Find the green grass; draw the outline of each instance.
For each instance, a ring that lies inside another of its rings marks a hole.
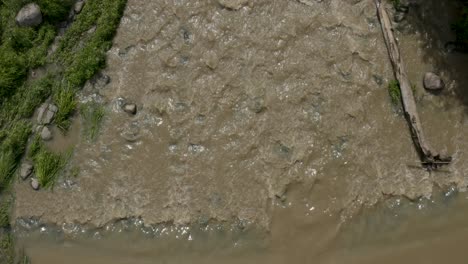
[[[25,151],[26,145],[29,135],[31,131],[29,123],[22,121],[24,122],[19,122],[13,126],[9,128],[10,133],[4,138],[0,147],[0,191],[5,190],[8,186],[11,180],[19,160]]]
[[[0,234],[0,256],[1,256],[0,260],[0,264],[13,264],[14,262],[14,257],[15,253],[14,244],[13,238],[11,233],[3,233],[5,234]]]
[[[90,103],[83,104],[80,109],[80,112],[83,118],[84,123],[83,124],[85,133],[89,140],[93,140],[96,138],[101,127],[101,124],[105,114],[105,111],[103,106],[95,102],[88,102]]]
[[[390,97],[391,101],[393,105],[397,105],[401,103],[401,92],[399,82],[395,80],[393,80],[389,82],[388,86],[388,90]]]
[[[45,20],[52,23],[56,23],[62,21],[69,13],[74,1],[70,0],[38,0],[37,2],[40,7],[43,14],[44,20]]]
[[[58,108],[58,111],[55,117],[55,123],[58,127],[64,131],[68,129],[71,124],[70,118],[73,114],[77,106],[77,102],[75,96],[76,90],[68,85],[61,84],[55,88],[53,99]]]
[[[7,152],[3,151],[0,155],[0,190],[3,190],[7,188],[14,173],[14,172],[16,165],[16,161],[15,161],[13,153],[11,151]]]
[[[29,158],[33,159],[39,152],[43,146],[41,137],[39,135],[35,135],[37,136],[34,136],[29,147],[28,156]]]
[[[64,72],[66,80],[73,86],[81,86],[101,69],[105,66],[106,51],[111,48],[112,40],[119,23],[127,0],[95,0],[93,1],[87,1],[82,11],[78,16],[78,20],[74,23],[66,33],[58,49],[56,60],[67,67]],[[91,36],[83,37],[89,29],[96,25],[96,31]],[[77,45],[82,39],[84,40],[81,45]]]
[[[53,75],[48,73],[46,76],[31,83],[25,84],[15,96],[19,97],[15,100],[18,106],[18,110],[17,110],[19,118],[31,118],[35,110],[51,95],[53,88],[57,85]]]

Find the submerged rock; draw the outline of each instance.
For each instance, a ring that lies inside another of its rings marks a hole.
[[[26,180],[31,174],[33,169],[33,165],[31,163],[27,162],[26,162],[22,164],[21,163],[20,172],[20,176],[22,180]]]
[[[260,113],[264,110],[266,109],[265,104],[264,98],[262,97],[254,97],[256,98],[252,98],[249,103],[249,106],[248,106],[250,110],[256,113]]]
[[[39,190],[40,186],[39,182],[36,178],[32,178],[31,181],[31,187],[35,190]]]
[[[224,7],[229,9],[236,10],[240,9],[242,7],[247,4],[249,0],[218,0],[219,4],[220,4]]]
[[[40,25],[42,22],[42,14],[39,6],[35,3],[30,3],[22,8],[18,13],[15,20],[19,26],[28,27],[34,27]]]
[[[45,125],[42,129],[40,134],[42,139],[45,141],[51,140],[52,138],[52,133],[48,127],[46,126]]]
[[[57,106],[56,106],[52,104],[45,103],[41,105],[38,111],[37,122],[37,123],[45,125],[50,124],[55,116],[58,110]]]
[[[111,82],[111,80],[109,76],[105,74],[99,73],[98,74],[94,76],[91,80],[91,82],[96,89],[100,89],[104,87]]]
[[[443,89],[445,86],[445,84],[443,80],[436,74],[431,72],[427,72],[424,76],[423,82],[425,89],[429,90],[436,91]]]
[[[125,124],[121,129],[121,133],[120,134],[122,138],[129,142],[134,142],[138,141],[141,137],[140,132],[140,128],[136,122],[133,122],[129,124]]]
[[[123,105],[123,110],[127,113],[132,114],[130,115],[135,115],[137,112],[137,108],[136,104],[128,103],[127,103]]]

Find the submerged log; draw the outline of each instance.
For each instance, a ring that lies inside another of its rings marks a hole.
[[[393,68],[395,76],[400,85],[401,97],[406,118],[408,122],[411,131],[414,144],[420,155],[423,164],[424,164],[429,168],[436,168],[444,164],[448,164],[451,160],[451,156],[444,156],[434,151],[424,136],[422,126],[418,115],[415,101],[411,85],[408,79],[404,63],[399,50],[398,44],[394,35],[391,22],[387,12],[381,3],[381,0],[374,0],[377,8],[378,15],[383,33],[384,38],[388,51]]]

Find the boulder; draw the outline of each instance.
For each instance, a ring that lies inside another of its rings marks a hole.
[[[430,72],[426,72],[423,79],[423,82],[425,89],[429,90],[436,91],[442,90],[445,86],[444,82],[437,74]]]
[[[19,26],[26,27],[34,27],[40,25],[42,22],[42,14],[39,6],[35,3],[31,3],[21,8],[16,17],[16,22]]]
[[[123,110],[127,113],[132,114],[130,115],[135,115],[137,112],[137,108],[136,104],[135,104],[128,103],[123,105]]]
[[[39,182],[36,178],[32,178],[31,181],[31,187],[35,190],[39,190],[40,186]]]
[[[53,136],[52,137],[52,132],[50,130],[47,126],[44,126],[41,131],[40,135],[43,140],[46,141],[47,141],[51,140]]]
[[[20,172],[20,176],[22,180],[26,180],[31,174],[33,169],[33,165],[30,163],[26,162],[22,164],[21,163]]]

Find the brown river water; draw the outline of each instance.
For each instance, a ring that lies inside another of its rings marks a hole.
[[[428,140],[439,150],[453,155],[454,162],[438,171],[427,171],[421,168],[406,122],[398,108],[391,105],[386,83],[394,77],[372,0],[221,0],[217,1],[167,0],[151,1],[129,0],[112,48],[108,53],[108,67],[102,72],[112,79],[106,86],[87,84],[80,98],[83,102],[93,100],[106,104],[106,115],[99,137],[94,142],[79,134],[82,121],[77,117],[71,132],[65,137],[58,136],[49,146],[61,152],[76,144],[71,165],[80,171],[76,177],[65,175],[53,190],[33,192],[27,183],[16,183],[15,231],[20,243],[36,263],[288,263],[442,263],[466,263],[468,235],[468,187],[467,141],[468,123],[463,86],[467,78],[462,72],[468,56],[444,51],[444,43],[453,39],[449,27],[453,6],[443,1],[413,1],[407,20],[397,25],[396,30],[411,81],[415,84],[417,104]],[[446,90],[436,96],[423,90],[421,80],[425,71],[437,71],[446,81]],[[119,108],[123,101],[136,103],[139,111],[134,117]]]

